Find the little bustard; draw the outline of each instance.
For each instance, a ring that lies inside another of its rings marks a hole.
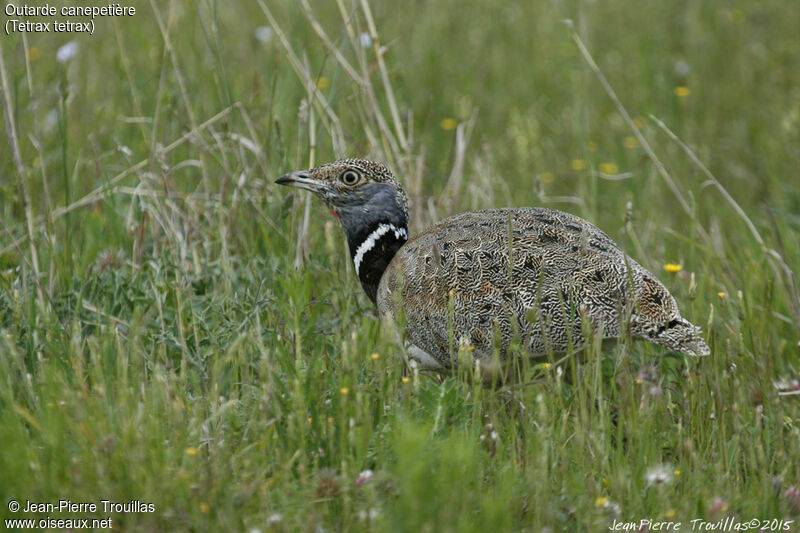
[[[407,196],[389,169],[381,163],[360,159],[344,159],[306,171],[289,173],[277,179],[276,183],[312,191],[332,209],[345,232],[356,273],[364,289],[384,320],[395,320],[402,312],[409,355],[425,368],[446,369],[454,366],[453,353],[460,346],[469,346],[474,359],[484,361],[496,354],[505,357],[515,337],[534,357],[584,348],[586,325],[606,340],[630,334],[684,353],[699,356],[711,353],[698,328],[681,317],[674,299],[656,277],[628,256],[601,230],[575,215],[547,208],[506,208],[463,213],[444,220],[409,239]]]

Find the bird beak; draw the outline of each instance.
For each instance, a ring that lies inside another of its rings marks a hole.
[[[308,173],[304,171],[298,171],[285,174],[278,178],[274,183],[281,185],[308,190],[312,192],[319,193],[323,187],[322,183],[309,177]]]

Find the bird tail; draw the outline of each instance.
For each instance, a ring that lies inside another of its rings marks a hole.
[[[677,351],[694,356],[705,356],[710,355],[711,351],[709,347],[701,335],[701,329],[682,318],[671,321],[669,325],[650,338],[651,341]]]

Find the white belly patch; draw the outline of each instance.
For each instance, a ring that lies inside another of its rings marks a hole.
[[[433,357],[430,354],[414,345],[409,345],[407,348],[407,352],[410,357],[419,363],[422,369],[441,369],[442,365]]]

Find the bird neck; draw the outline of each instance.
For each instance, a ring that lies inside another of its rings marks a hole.
[[[363,288],[373,303],[377,303],[377,292],[382,276],[395,254],[408,240],[407,222],[405,218],[387,217],[365,225],[358,231],[351,232],[348,236],[348,243],[355,269]]]
[[[332,206],[347,237],[349,248],[355,269],[363,288],[373,302],[377,304],[377,293],[381,278],[398,250],[405,244],[408,238],[408,214],[407,201],[403,191],[396,183],[383,182],[364,185]]]

